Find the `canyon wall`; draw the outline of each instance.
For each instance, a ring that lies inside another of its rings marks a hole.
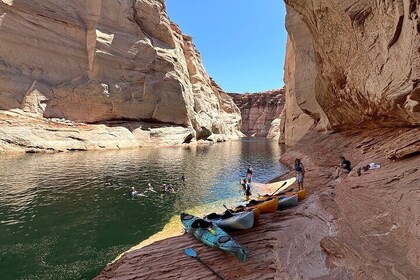
[[[241,111],[242,120],[241,131],[247,136],[268,137],[266,138],[278,139],[280,136],[280,130],[281,122],[280,115],[283,110],[285,101],[284,98],[284,89],[279,89],[257,93],[244,93],[246,94],[228,93],[228,94]]]
[[[420,2],[411,0],[385,1],[370,1],[366,0],[356,1],[317,0],[311,1],[285,0],[287,8],[286,26],[289,34],[285,70],[286,97],[287,101],[285,120],[287,128],[285,134],[287,144],[293,144],[312,128],[340,130],[350,128],[373,127],[419,126],[420,122],[420,23],[418,17]]]
[[[181,143],[199,139],[218,141],[239,136],[240,111],[207,75],[198,52],[192,42],[192,38],[183,34],[177,25],[169,20],[163,0],[122,1],[104,0],[91,1],[71,0],[0,0],[0,111],[19,110],[46,118],[58,118],[80,123],[103,123],[109,121],[143,121],[186,128]]]

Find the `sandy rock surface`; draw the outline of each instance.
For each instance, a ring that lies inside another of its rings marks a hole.
[[[97,279],[216,279],[211,273],[193,259],[183,255],[183,248],[194,247],[203,260],[227,279],[420,279],[420,162],[419,149],[415,148],[401,160],[392,160],[386,157],[391,144],[394,148],[415,147],[420,140],[420,129],[379,129],[371,131],[355,131],[335,134],[315,132],[309,133],[282,157],[282,161],[290,164],[299,156],[306,168],[305,185],[309,191],[309,196],[295,208],[261,216],[258,226],[248,231],[231,233],[233,237],[250,251],[247,264],[240,264],[235,258],[201,244],[191,236],[187,234],[158,242],[126,254],[121,259],[106,267]],[[353,163],[353,171],[334,180],[334,171],[341,155],[346,156]],[[357,169],[372,162],[380,164],[381,168],[364,172],[358,177]]]

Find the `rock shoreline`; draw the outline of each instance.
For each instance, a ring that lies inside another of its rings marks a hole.
[[[206,262],[226,279],[420,279],[420,167],[420,158],[417,144],[420,140],[420,128],[404,128],[400,129],[380,129],[368,131],[355,131],[338,133],[320,132],[310,132],[282,157],[283,162],[291,164],[296,157],[301,158],[307,171],[305,182],[310,195],[296,208],[262,216],[258,225],[252,230],[232,233],[233,237],[250,251],[248,263],[241,264],[235,258],[220,251],[202,245],[190,235],[183,235],[156,242],[141,249],[126,253],[120,259],[106,267],[95,279],[214,279],[213,275],[195,260],[185,256],[182,249],[193,247]],[[332,174],[341,154],[347,157],[353,162],[353,172],[334,180]],[[368,171],[357,177],[356,169],[371,162],[381,163],[381,169]],[[400,161],[390,157],[392,153],[402,149],[409,151]]]
[[[151,123],[140,121],[110,121],[99,124],[90,124],[73,122],[68,120],[53,118],[49,119],[17,109],[13,110],[5,111],[0,110],[0,153],[47,153],[73,151],[109,150],[130,149],[135,149],[143,147],[165,147],[186,144],[190,145],[197,144],[220,142],[230,140],[239,138],[222,134],[213,134],[205,140],[197,140],[190,136],[195,132],[190,128],[172,124],[156,123]]]

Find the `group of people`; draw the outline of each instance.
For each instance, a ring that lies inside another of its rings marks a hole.
[[[134,188],[136,187],[131,187],[128,192],[128,194],[132,196],[133,198],[142,196],[147,197],[147,195],[145,194],[152,192],[156,193],[156,191],[153,187],[151,183],[149,183],[148,182],[147,187],[144,193],[141,193]],[[160,187],[161,192],[166,193],[175,193],[176,191],[175,186],[170,183],[168,184],[162,184]],[[186,181],[186,178],[184,173],[181,178],[182,182]]]
[[[246,171],[246,178],[240,179],[240,183],[243,189],[247,201],[249,198],[252,195],[251,190],[251,183],[254,171],[250,162]],[[300,159],[297,158],[295,161],[294,168],[295,173],[298,184],[298,190],[303,189],[303,186],[305,174],[305,169],[303,164]],[[337,179],[342,173],[349,173],[351,170],[351,162],[341,155],[340,160],[340,164],[336,168],[335,175]],[[169,183],[170,184],[163,184],[160,186],[160,190],[165,193],[175,193],[176,191],[175,186]],[[141,194],[132,187],[129,192],[130,195],[134,197],[141,196],[146,196],[145,194]],[[156,192],[153,188],[151,184],[149,183],[145,192],[145,193],[152,192]],[[182,175],[181,180],[185,182],[186,178],[185,175]]]
[[[295,161],[294,168],[295,173],[297,182],[298,182],[298,188],[299,190],[303,189],[303,185],[305,173],[305,169],[300,159],[297,158]],[[335,174],[335,178],[339,178],[340,174],[346,173],[348,173],[352,170],[351,166],[351,162],[344,157],[345,156],[340,156],[340,163],[336,168]]]
[[[251,182],[254,171],[250,163],[248,166],[246,173],[246,178],[240,180],[240,184],[241,184],[244,191],[244,195],[245,195],[247,200],[249,200],[249,196],[251,196]],[[305,169],[303,164],[299,158],[295,159],[294,168],[297,184],[298,182],[298,190],[301,190],[305,187],[303,186],[305,174]],[[336,168],[335,174],[335,178],[339,178],[340,174],[349,173],[352,169],[350,161],[343,156],[340,156],[340,164]],[[358,169],[358,176],[360,172],[362,169]]]
[[[175,187],[175,186],[169,183],[170,184],[162,184],[160,188],[162,192],[169,193],[174,193],[176,192]]]
[[[144,193],[141,193],[134,188],[136,187],[131,187],[128,193],[134,198],[137,197],[142,196],[146,197],[146,193],[152,192],[156,192],[152,186],[151,183],[148,183],[147,187]]]

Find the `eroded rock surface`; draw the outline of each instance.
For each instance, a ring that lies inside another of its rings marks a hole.
[[[1,0],[0,8],[0,110],[20,109],[47,118],[63,118],[73,122],[98,123],[115,120],[150,121],[181,126],[191,130],[191,139],[224,138],[236,138],[242,134],[238,131],[241,116],[235,105],[215,86],[205,71],[199,54],[192,42],[191,37],[184,35],[176,25],[169,20],[163,0],[122,1],[104,0],[91,1],[43,0]]]
[[[276,139],[280,138],[280,128],[281,122],[280,115],[283,110],[285,101],[284,92],[283,88],[259,93],[246,93],[244,94],[228,93],[240,110],[242,118],[241,132],[248,136],[266,137]]]
[[[316,0],[312,1],[286,0],[287,8],[286,26],[289,34],[285,72],[286,93],[294,100],[286,103],[286,142],[293,144],[310,129],[316,126],[320,129],[330,128],[341,129],[360,127],[404,126],[420,124],[420,24],[418,16],[420,5],[419,1],[402,0],[370,1],[366,0],[356,1]]]
[[[73,122],[63,119],[46,119],[39,116],[18,110],[0,111],[0,153],[5,152],[53,152],[76,151],[98,150],[109,149],[123,149],[136,148],[148,146],[172,146],[187,142],[190,140],[191,133],[190,129],[180,126],[169,124],[161,124],[157,125],[143,122],[109,122],[102,124],[89,124]]]

